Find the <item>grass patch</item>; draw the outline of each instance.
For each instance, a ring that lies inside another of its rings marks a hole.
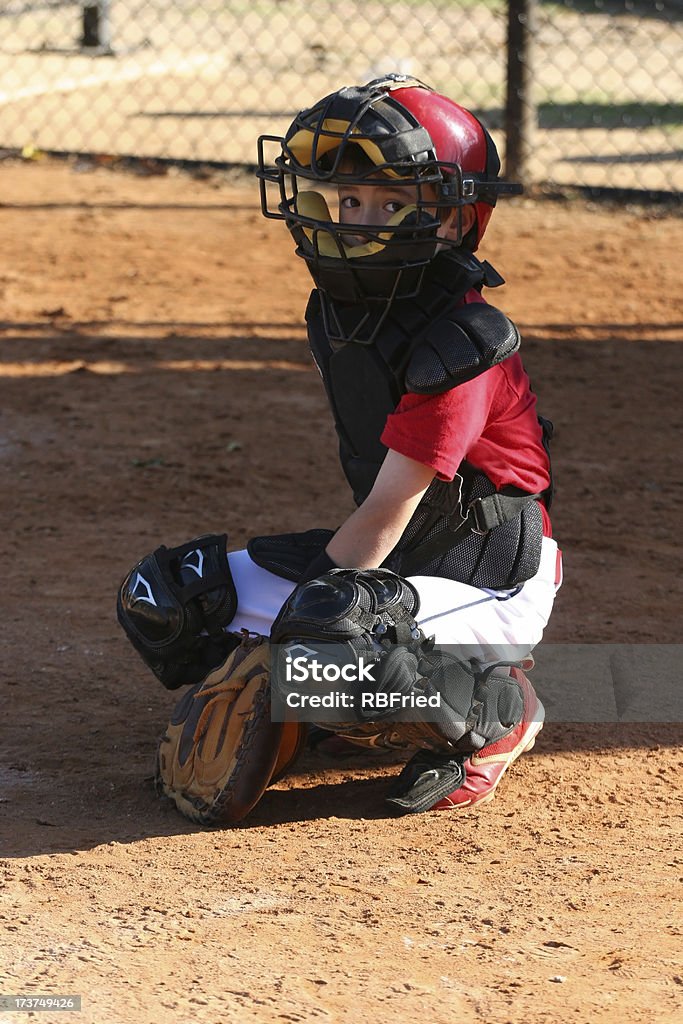
[[[576,101],[559,103],[545,102],[539,104],[538,110],[539,126],[546,129],[570,128],[575,129],[606,128],[639,128],[683,126],[683,103],[627,102],[602,103],[591,101]]]
[[[671,22],[683,20],[683,4],[678,0],[540,0],[541,6],[559,12],[575,12],[583,14],[607,14],[611,16],[626,15],[663,20]]]

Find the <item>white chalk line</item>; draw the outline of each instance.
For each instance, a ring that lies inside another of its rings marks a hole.
[[[72,92],[130,81],[145,77],[160,77],[166,75],[186,74],[208,64],[223,66],[226,62],[225,58],[216,54],[198,54],[192,57],[176,61],[168,61],[156,60],[149,64],[130,64],[116,68],[104,67],[99,73],[65,77],[35,85],[27,86],[10,91],[0,91],[0,105],[50,94]],[[111,58],[101,58],[106,61]]]

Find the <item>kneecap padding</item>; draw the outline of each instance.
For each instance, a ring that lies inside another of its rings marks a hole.
[[[117,602],[118,620],[132,644],[163,685],[170,689],[202,681],[208,673],[223,661],[240,640],[224,631],[234,617],[237,606],[237,595],[227,559],[227,534],[202,536],[174,548],[161,546],[138,562],[120,585]]]
[[[274,646],[273,687],[276,697],[286,703],[290,690],[287,666],[299,650],[314,665],[318,660],[341,667],[364,664],[379,665],[393,644],[418,644],[424,637],[415,620],[419,607],[419,594],[410,582],[388,570],[381,569],[336,569],[299,585],[287,599],[273,625],[270,638]],[[355,684],[350,676],[342,675],[349,684],[349,693],[354,699],[353,720],[366,720],[361,712],[365,681],[372,676],[362,676]]]

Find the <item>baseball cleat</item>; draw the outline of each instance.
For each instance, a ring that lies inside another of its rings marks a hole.
[[[521,670],[512,667],[511,673],[520,685],[524,704],[522,719],[505,737],[490,743],[468,756],[441,754],[420,750],[406,765],[385,799],[397,813],[416,813],[428,810],[460,810],[491,801],[502,776],[521,754],[532,749],[537,735],[543,727],[544,709],[531,684]]]

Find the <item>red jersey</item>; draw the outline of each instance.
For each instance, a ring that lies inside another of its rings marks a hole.
[[[550,484],[549,458],[542,442],[542,429],[536,415],[536,397],[533,393],[520,357],[517,353],[472,380],[438,395],[405,394],[392,414],[388,416],[380,441],[389,448],[432,468],[440,479],[450,482],[464,459],[484,472],[498,489],[510,484],[531,493],[543,492]],[[544,536],[552,536],[550,520],[545,506],[541,503]]]

